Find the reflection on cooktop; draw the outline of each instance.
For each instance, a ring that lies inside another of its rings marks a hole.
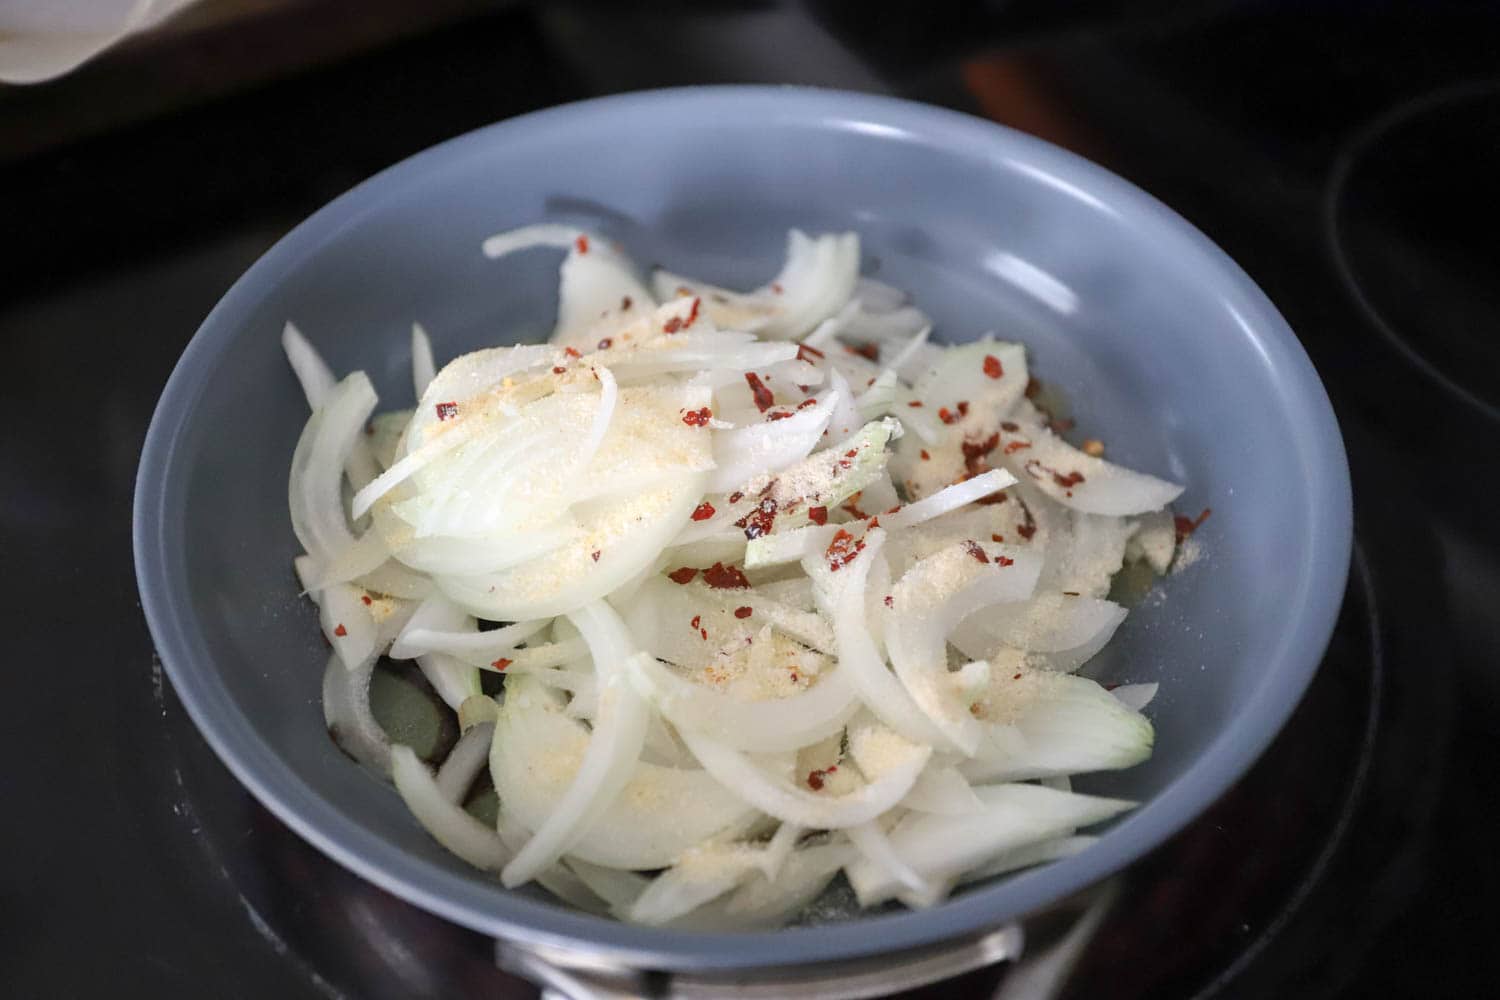
[[[1500,415],[1500,245],[1500,201],[1493,192],[1500,173],[1500,80],[1436,92],[1404,102],[1368,126],[1343,150],[1330,183],[1325,215],[1339,270],[1373,324],[1425,371],[1448,389],[1493,414]]]

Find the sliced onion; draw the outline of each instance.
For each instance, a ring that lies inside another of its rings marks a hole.
[[[817,444],[829,422],[840,397],[836,390],[828,390],[816,396],[817,404],[784,420],[745,427],[715,434],[714,451],[717,467],[706,483],[704,492],[723,492],[743,486],[756,477],[780,472],[805,459]]]
[[[971,813],[982,808],[982,804],[969,783],[957,769],[950,765],[940,766],[928,766],[902,801],[901,806],[911,811],[953,816]]]
[[[627,921],[652,926],[664,925],[733,890],[756,870],[759,851],[745,845],[723,845],[709,844],[689,850],[674,866],[652,880],[623,916]]]
[[[1112,635],[1128,614],[1124,608],[1110,601],[1076,595],[1050,593],[1040,594],[1025,602],[991,608],[970,616],[955,630],[954,643],[969,656],[974,649],[984,649],[980,656],[986,656],[998,646],[1050,653],[1068,651],[1096,643],[1099,649]]]
[[[1176,549],[1176,530],[1173,516],[1170,510],[1164,509],[1139,516],[1138,527],[1127,545],[1126,558],[1144,558],[1156,574],[1165,575],[1170,568]]]
[[[412,361],[412,370],[415,398],[421,400],[435,376],[436,370],[431,342],[426,332],[420,324],[414,323],[412,327],[411,345]]]
[[[1004,853],[1059,836],[1058,832],[1097,823],[1133,806],[1132,802],[1060,792],[1034,785],[1012,784],[976,788],[986,807],[979,812],[957,817],[912,813],[899,822],[890,835],[892,847],[915,871],[928,878],[950,877],[979,866]],[[858,859],[844,868],[862,906],[872,906],[904,888],[892,876],[866,859]]]
[[[426,767],[408,746],[395,746],[391,752],[392,774],[397,789],[407,806],[426,830],[445,848],[475,867],[489,871],[499,871],[509,862],[511,855],[497,834],[447,798]]]
[[[377,773],[389,777],[391,772],[391,744],[387,735],[376,720],[370,708],[369,691],[375,663],[373,659],[352,670],[346,668],[336,654],[331,657],[323,675],[322,698],[325,722],[336,744],[356,760]]]
[[[805,692],[785,698],[756,701],[742,701],[686,679],[651,658],[643,657],[630,660],[634,682],[640,691],[679,731],[690,730],[733,749],[755,752],[794,751],[840,731],[859,707],[853,691],[838,668],[824,673]]]
[[[593,864],[570,855],[564,863],[580,878],[589,889],[608,904],[612,912],[619,914],[627,911],[647,888],[651,879],[633,872]]]
[[[1006,443],[1024,441],[1030,446],[1007,454],[1001,449],[1002,460],[1019,477],[1024,477],[1057,503],[1084,513],[1115,516],[1140,514],[1160,509],[1178,497],[1184,487],[1094,457],[1074,448],[1042,424],[1022,424],[1019,430],[1005,437]]]
[[[921,895],[930,894],[934,889],[927,881],[902,860],[877,822],[872,821],[846,829],[845,833],[866,862],[903,887],[909,892]]]
[[[481,770],[487,765],[495,727],[493,721],[475,725],[465,731],[446,757],[436,776],[436,785],[445,800],[455,805],[461,805]]]
[[[894,806],[909,790],[931,754],[931,749],[905,740],[889,730],[864,727],[850,734],[851,747],[870,740],[890,748],[877,777],[853,792],[837,796],[809,792],[773,775],[760,763],[731,748],[688,730],[679,734],[704,768],[724,787],[750,805],[782,821],[820,829],[841,829],[867,822]]]
[[[1154,699],[1160,686],[1157,682],[1121,685],[1109,691],[1121,704],[1135,712],[1142,712]]]
[[[434,595],[421,602],[391,645],[389,655],[394,659],[412,659],[432,649],[412,641],[411,636],[416,633],[428,633],[435,632],[470,636],[477,635],[477,625],[472,617],[441,595]]]
[[[932,519],[1002,490],[1018,481],[1009,471],[996,469],[989,471],[945,488],[907,505],[890,515],[882,515],[882,525],[891,531],[903,529]]]
[[[501,628],[483,632],[472,630],[445,630],[419,624],[409,625],[391,651],[392,658],[408,658],[430,652],[438,652],[450,654],[475,664],[492,662],[505,652],[528,640],[550,624],[550,618],[534,621],[514,623]]]
[[[353,670],[373,660],[379,651],[379,630],[363,600],[364,592],[349,584],[340,583],[308,591],[318,605],[320,624],[326,640],[334,650],[336,656],[348,669]],[[309,575],[317,570],[310,557],[303,556],[294,560],[294,565],[305,586],[309,584]]]
[[[775,880],[778,876],[796,847],[798,841],[806,831],[802,826],[782,822],[758,858],[757,867],[765,879]]]

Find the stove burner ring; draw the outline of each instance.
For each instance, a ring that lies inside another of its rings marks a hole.
[[[1325,191],[1322,208],[1324,234],[1336,269],[1359,309],[1405,360],[1456,397],[1495,420],[1500,421],[1500,393],[1492,399],[1457,379],[1412,341],[1371,296],[1351,260],[1348,228],[1344,210],[1351,181],[1379,145],[1407,126],[1420,124],[1422,119],[1461,104],[1500,98],[1500,80],[1472,81],[1423,94],[1400,103],[1366,124],[1345,143],[1335,159]]]

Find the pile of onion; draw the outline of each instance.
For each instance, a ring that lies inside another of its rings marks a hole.
[[[740,293],[660,271],[644,282],[615,245],[584,231],[548,224],[498,235],[483,246],[491,258],[544,247],[562,251],[558,324],[548,343],[478,350],[436,368],[423,330],[413,329],[414,409],[374,415],[377,397],[362,371],[338,380],[290,323],[283,343],[313,411],[291,461],[291,521],[305,551],[296,568],[334,650],[324,678],[325,714],[342,747],[392,780],[415,816],[443,846],[513,887],[535,880],[572,904],[634,922],[725,929],[777,926],[793,918],[842,871],[861,904],[934,905],[962,883],[1080,852],[1097,838],[1078,833],[1133,804],[1070,791],[1071,775],[1132,766],[1150,755],[1154,730],[1142,713],[1155,685],[1107,689],[1078,674],[1127,617],[1108,589],[1127,557],[1164,572],[1174,556],[1173,485],[1071,446],[1031,398],[1025,349],[993,338],[949,347],[929,341],[929,321],[896,290],[860,277],[857,236],[791,234],[784,269],[764,287]],[[413,661],[456,714],[463,734],[437,773],[385,734],[369,709],[369,681],[379,656]],[[482,823],[460,805],[486,767],[499,799],[498,823]],[[504,674],[499,697],[483,694],[481,671]]]

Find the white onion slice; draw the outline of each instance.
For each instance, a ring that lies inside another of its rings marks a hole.
[[[354,670],[347,669],[336,654],[331,657],[323,675],[322,698],[325,723],[336,744],[362,764],[379,774],[388,778],[391,772],[391,742],[371,711],[369,701],[369,690],[375,662],[373,658]]]
[[[745,845],[729,845],[707,844],[689,851],[672,867],[653,879],[622,916],[630,922],[653,926],[664,925],[733,890],[757,869],[760,851]]]
[[[475,867],[488,871],[499,871],[509,862],[511,855],[497,834],[447,798],[427,768],[409,747],[399,744],[391,750],[392,775],[397,789],[407,806],[425,829],[445,848]]]
[[[797,412],[787,419],[715,433],[713,445],[717,468],[710,476],[703,491],[711,493],[728,491],[746,485],[754,478],[783,471],[804,459],[816,446],[829,422],[840,397],[836,390],[827,390],[816,397],[816,405]]]
[[[931,748],[914,744],[883,728],[877,733],[869,726],[850,733],[851,747],[864,741],[879,741],[887,749],[884,769],[873,780],[850,793],[836,796],[807,791],[771,774],[763,765],[740,752],[691,731],[681,731],[682,738],[699,762],[719,783],[748,804],[780,820],[818,829],[842,829],[869,821],[893,806],[907,793],[931,754]]]
[[[982,808],[982,804],[969,783],[957,769],[950,765],[940,766],[928,765],[901,804],[903,808],[913,811],[943,815],[962,815],[974,812]]]
[[[979,656],[988,656],[998,646],[1048,653],[1063,652],[1096,643],[1099,648],[1111,637],[1127,615],[1126,609],[1110,601],[1078,595],[1050,593],[1040,594],[1025,602],[990,608],[967,617],[954,631],[954,644],[970,656],[972,650],[983,649]]]
[[[566,866],[571,869],[588,888],[606,902],[612,912],[618,915],[628,910],[646,889],[651,881],[648,877],[632,872],[596,865],[570,855],[565,861]]]
[[[1053,500],[1069,508],[1086,513],[1115,516],[1140,514],[1160,509],[1177,498],[1184,491],[1182,486],[1096,458],[1074,448],[1040,423],[1020,424],[1020,430],[1002,435],[1002,444],[1026,442],[1029,446],[1007,454],[1002,447],[996,454],[1019,478],[1024,477]]]
[[[839,732],[859,707],[853,691],[838,668],[824,673],[803,693],[780,699],[742,701],[686,679],[651,658],[643,657],[630,660],[633,679],[640,691],[679,731],[690,730],[734,749],[755,752],[793,751]]]
[[[436,774],[435,782],[444,799],[455,805],[461,805],[479,773],[487,764],[495,726],[492,721],[475,725],[464,732],[451,750]]]
[[[411,338],[412,372],[415,398],[421,400],[436,374],[436,369],[431,341],[423,327],[417,323],[413,323]]]
[[[920,895],[930,894],[934,889],[927,881],[902,860],[877,822],[873,821],[847,828],[845,832],[866,863],[870,864],[910,892]]]
[[[1121,704],[1135,712],[1142,712],[1154,699],[1160,686],[1156,682],[1121,685],[1109,691]]]
[[[550,618],[527,622],[520,622],[485,632],[466,630],[449,631],[418,624],[410,624],[396,644],[392,646],[390,655],[396,659],[408,658],[430,652],[449,653],[476,664],[492,662],[504,652],[513,649],[539,632],[550,623]]]
[[[887,530],[895,531],[928,521],[1013,485],[1017,480],[1008,470],[995,469],[952,485],[904,506],[893,514],[881,515],[881,523]]]

